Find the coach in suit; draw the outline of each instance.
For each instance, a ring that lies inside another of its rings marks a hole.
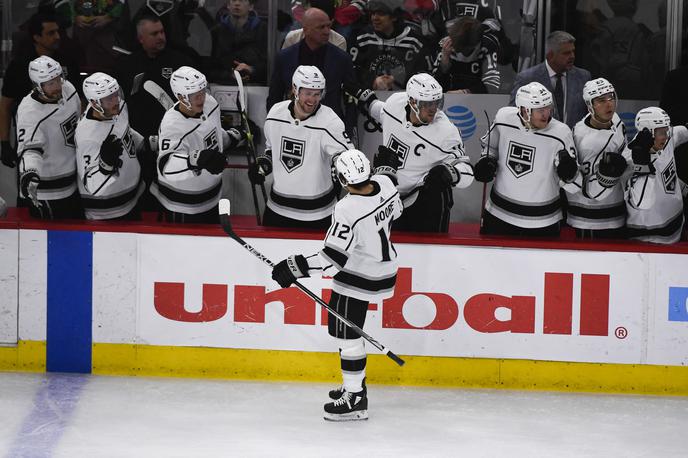
[[[591,79],[591,75],[589,71],[574,66],[575,54],[575,38],[569,33],[562,31],[554,31],[546,39],[546,60],[542,63],[529,68],[517,74],[511,94],[510,104],[514,105],[516,91],[522,86],[531,82],[539,82],[552,92],[555,102],[555,118],[565,123],[571,128],[587,114],[587,109],[582,96],[582,90],[585,83]]]
[[[342,101],[342,82],[355,83],[355,76],[351,56],[329,42],[329,36],[331,21],[325,12],[317,8],[310,7],[303,15],[303,39],[299,42],[280,51],[275,58],[275,63],[266,104],[267,112],[276,103],[286,99],[290,95],[291,89],[292,76],[298,65],[312,65],[317,67],[323,72],[326,82],[326,88],[322,103],[333,109],[340,118],[345,119]]]

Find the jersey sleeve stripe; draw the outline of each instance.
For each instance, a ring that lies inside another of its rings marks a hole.
[[[81,199],[85,207],[93,209],[106,209],[119,207],[128,203],[137,196],[140,183],[140,179],[139,182],[132,188],[118,195],[112,195],[105,198],[97,198],[90,196],[86,196],[82,195]]]
[[[561,143],[563,149],[568,149],[564,141],[557,137],[547,134],[537,132],[533,132],[533,134],[545,137],[551,138],[558,141],[560,143]]]
[[[328,206],[337,196],[337,190],[333,187],[329,192],[317,198],[308,198],[304,199],[281,195],[275,192],[273,187],[270,193],[270,198],[275,204],[286,207],[303,210],[317,210]]]
[[[309,129],[318,130],[320,130],[326,132],[332,139],[343,147],[344,150],[349,149],[349,147],[345,144],[340,141],[326,129],[321,127],[309,126],[302,126]]]
[[[176,150],[182,144],[183,140],[201,126],[201,124],[199,123],[192,129],[181,137],[177,144],[173,149]]]
[[[197,205],[205,203],[210,200],[215,198],[221,192],[222,183],[220,183],[206,191],[192,194],[180,192],[169,187],[162,182],[158,182],[158,188],[161,194],[174,202],[192,205]]]
[[[321,251],[322,256],[331,263],[336,266],[339,270],[343,269],[346,264],[348,260],[348,255],[338,250],[334,247],[330,245],[326,245]]]
[[[683,212],[680,213],[663,226],[650,228],[644,227],[636,227],[631,225],[627,225],[627,234],[628,238],[632,238],[652,236],[669,236],[681,230],[684,221]]]
[[[339,271],[333,278],[334,281],[355,289],[370,293],[370,292],[375,293],[393,289],[396,282],[396,273],[389,277],[378,279],[369,279],[347,271]]]

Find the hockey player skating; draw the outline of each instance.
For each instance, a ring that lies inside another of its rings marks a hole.
[[[336,155],[354,147],[345,132],[344,124],[331,108],[321,104],[326,79],[316,66],[298,66],[292,78],[294,100],[276,103],[269,111],[264,125],[265,145],[265,154],[258,157],[255,165],[249,169],[249,177],[253,183],[261,183],[266,175],[273,174],[273,182],[263,218],[263,224],[267,226],[327,229],[331,220],[330,216],[337,200],[339,189],[333,182],[332,169]]]
[[[163,213],[167,222],[192,223],[216,223],[218,219],[217,207],[222,187],[222,173],[226,164],[225,149],[237,147],[245,141],[245,134],[235,129],[224,130],[221,126],[219,104],[211,95],[206,93],[207,81],[203,74],[191,67],[185,66],[178,69],[171,75],[170,82],[171,88],[177,99],[175,105],[166,112],[160,125],[158,145],[159,152],[157,161],[158,175],[158,183],[152,183],[151,191],[164,207]]]
[[[635,125],[638,132],[636,136],[629,144],[624,153],[624,157],[633,161],[633,172],[631,178],[626,182],[627,230],[629,238],[650,242],[667,244],[676,242],[680,240],[684,222],[683,199],[688,193],[688,186],[677,177],[674,149],[684,143],[688,142],[688,128],[684,126],[671,126],[668,114],[659,107],[649,107],[639,111],[635,120]]]
[[[19,157],[20,195],[31,200],[29,211],[32,216],[45,219],[82,218],[83,214],[77,191],[77,182],[74,135],[81,110],[80,99],[73,85],[63,79],[62,68],[58,62],[47,56],[42,56],[30,62],[28,70],[33,86],[32,92],[23,99],[17,111],[17,138]]]
[[[349,193],[336,204],[332,217],[332,224],[326,235],[323,248],[318,254],[307,258],[302,255],[293,255],[277,264],[273,269],[272,278],[284,288],[289,287],[296,279],[309,276],[309,271],[316,271],[333,276],[332,296],[328,304],[345,318],[361,328],[364,324],[369,303],[391,296],[395,285],[397,270],[396,252],[389,238],[393,220],[401,216],[402,204],[393,179],[380,173],[371,176],[370,162],[360,150],[349,150],[338,156],[335,166],[338,178]],[[334,337],[339,349],[343,382],[342,387],[328,393],[332,401],[324,405],[325,419],[335,421],[368,419],[367,389],[365,385],[366,353],[363,339],[340,321],[328,316],[328,333]],[[388,167],[376,169],[379,173]]]
[[[98,72],[85,79],[83,83],[83,93],[89,104],[76,129],[77,171],[79,175],[79,188],[86,218],[95,220],[110,219],[139,219],[139,214],[137,203],[144,189],[137,153],[143,150],[148,139],[144,139],[141,135],[129,126],[127,109],[119,84],[112,76]]]
[[[617,95],[613,85],[603,77],[585,83],[583,90],[583,98],[588,108],[589,114],[575,125],[573,134],[579,162],[583,175],[583,189],[579,192],[567,192],[567,224],[576,229],[577,238],[623,238],[626,213],[623,189],[620,179],[628,165],[622,154],[626,145],[625,125],[616,113]]]
[[[443,103],[443,92],[438,82],[430,74],[420,73],[411,77],[406,86],[406,92],[392,94],[386,102],[378,101],[375,93],[369,90],[348,90],[358,98],[362,110],[381,123],[383,132],[383,147],[380,152],[391,152],[398,161],[398,187],[405,207],[403,215],[395,224],[395,230],[431,232],[447,232],[453,200],[452,187],[467,188],[473,181],[473,171],[468,158],[465,154],[464,147],[459,131],[441,110]]]
[[[564,124],[552,118],[553,106],[552,94],[540,83],[533,82],[518,89],[516,96],[516,107],[503,107],[497,113],[493,123],[481,140],[483,144],[482,158],[474,166],[475,179],[482,182],[495,181],[482,215],[481,234],[548,236],[559,236],[562,207],[559,190],[563,185],[574,191],[580,189],[580,177],[571,130]]]

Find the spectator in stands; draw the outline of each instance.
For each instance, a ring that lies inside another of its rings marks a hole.
[[[667,112],[674,126],[684,125],[688,125],[688,87],[685,82],[688,81],[688,66],[682,66],[667,73],[661,88],[661,92],[660,107]],[[675,151],[675,158],[678,176],[684,183],[688,183],[688,144],[677,145]]]
[[[282,45],[282,49],[286,48],[298,42],[303,39],[303,29],[299,28],[291,31],[287,34]],[[316,7],[321,9],[326,12],[331,21],[333,20],[335,7],[332,1],[322,0],[313,0],[311,3],[311,7]],[[347,51],[348,47],[346,38],[331,28],[330,30],[329,42],[338,47],[344,51]]]
[[[88,0],[74,0],[74,24],[73,35],[83,51],[82,59],[80,63],[82,70],[88,73],[96,71],[112,71],[115,67],[115,60],[116,56],[112,48],[115,43],[115,31],[116,25],[125,10],[125,4],[119,0],[94,1]]]
[[[539,82],[553,94],[554,100],[554,118],[563,122],[571,128],[587,114],[587,109],[582,96],[583,85],[591,79],[590,71],[574,66],[575,56],[575,38],[569,33],[562,31],[554,31],[546,38],[546,58],[544,62],[527,69],[517,74],[511,94],[510,105],[514,105],[516,94],[519,88],[531,82]]]
[[[405,24],[403,18],[403,0],[370,0],[367,7],[370,17],[371,24],[363,29],[357,37],[350,51],[360,87],[376,90],[404,90],[408,79],[414,74],[426,72],[431,72],[435,53],[424,47],[422,37]]]
[[[17,160],[16,151],[9,142],[11,121],[22,98],[31,92],[32,85],[27,72],[29,62],[42,55],[51,56],[63,66],[63,74],[73,85],[77,87],[79,74],[76,60],[59,52],[61,37],[55,15],[47,12],[40,12],[35,14],[29,19],[27,33],[31,46],[19,49],[14,59],[9,64],[5,72],[0,100],[0,139],[2,146],[1,160],[3,164],[9,167],[15,167]]]
[[[369,0],[341,0],[337,1],[329,0],[291,0],[292,10],[292,16],[297,23],[302,23],[304,13],[309,7],[316,7],[322,9],[327,12],[333,20],[332,28],[346,40],[352,36],[357,24],[363,15],[364,9]]]
[[[649,50],[651,31],[643,24],[636,23],[633,19],[637,9],[637,1],[608,1],[609,7],[614,11],[615,16],[606,20],[601,24],[600,33],[592,44],[593,50],[591,56],[597,63],[596,67],[600,69],[600,75],[612,82],[620,95],[626,98],[643,99],[649,91],[648,82],[651,72]]]
[[[331,107],[339,117],[344,119],[344,113],[341,87],[344,82],[352,83],[356,81],[351,58],[348,54],[329,42],[331,21],[325,12],[317,8],[309,8],[303,15],[303,26],[304,38],[296,44],[279,52],[276,57],[267,100],[267,110],[277,103],[291,96],[292,76],[298,65],[312,65],[317,67],[324,75],[327,82],[327,87],[321,104]]]
[[[442,41],[442,48],[435,62],[434,75],[443,88],[445,92],[464,93],[488,93],[488,87],[493,94],[500,89],[500,74],[497,64],[498,57],[500,50],[498,37],[491,29],[472,17],[462,17],[449,27],[448,34]]]
[[[219,10],[216,15],[217,26],[213,32],[213,45],[212,50],[213,68],[210,72],[210,80],[228,84],[234,79],[233,70],[238,71],[242,76],[242,80],[247,83],[267,84],[267,36],[268,32],[267,25],[253,10],[254,0],[229,0]]]
[[[142,88],[145,82],[149,80],[155,83],[173,100],[175,99],[170,87],[169,79],[172,73],[179,67],[192,64],[192,59],[182,53],[168,48],[163,24],[156,15],[140,16],[136,23],[137,37],[142,48],[125,57],[119,62],[117,79],[122,87],[129,111],[129,120],[131,127],[145,137],[156,135],[165,110],[156,97]],[[138,154],[141,163],[142,175],[148,186],[156,177],[156,158],[151,155]],[[157,202],[147,191],[140,200],[141,210],[148,211],[157,210]]]

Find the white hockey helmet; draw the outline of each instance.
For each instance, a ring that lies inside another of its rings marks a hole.
[[[432,104],[436,105],[438,110],[442,109],[444,98],[443,90],[441,86],[434,77],[426,73],[419,73],[410,77],[406,85],[406,93],[409,105],[420,120],[419,111],[425,104]],[[415,107],[410,101],[415,101]]]
[[[301,88],[320,90],[322,91],[322,96],[324,96],[326,85],[326,81],[322,72],[315,66],[300,65],[294,72],[292,79],[293,90],[295,98],[298,99],[299,91]]]
[[[368,180],[371,174],[371,167],[370,162],[362,151],[354,149],[343,151],[338,157],[335,165],[337,172],[338,179],[343,186],[362,183]]]
[[[612,94],[615,100],[618,100],[614,86],[605,78],[598,78],[593,80],[586,82],[583,89],[583,98],[587,106],[590,113],[594,115],[593,106],[593,100],[598,97],[608,94]]]
[[[29,63],[28,71],[30,79],[34,87],[39,93],[45,97],[46,95],[43,89],[42,84],[58,77],[62,77],[63,73],[61,64],[47,56],[40,56]]]
[[[654,138],[656,128],[669,128],[667,134],[669,138],[671,137],[670,118],[666,111],[658,107],[647,107],[640,110],[637,114],[635,120],[635,126],[638,132],[640,132],[646,128],[651,132]]]
[[[551,107],[553,104],[553,97],[551,92],[540,83],[536,82],[532,82],[518,88],[515,98],[515,104],[519,109],[519,115],[527,125],[530,125],[532,111],[536,109]],[[521,112],[521,108],[525,109],[528,118],[523,118]]]
[[[86,78],[83,83],[83,92],[85,97],[93,108],[100,113],[104,115],[104,110],[100,102],[104,98],[116,93],[118,93],[121,102],[123,99],[120,87],[116,79],[110,75],[100,72],[96,72]]]
[[[191,104],[189,100],[189,96],[204,90],[208,87],[207,79],[203,73],[189,66],[182,66],[172,73],[170,80],[170,86],[175,96],[181,96],[182,100],[181,102],[187,109],[191,109]]]

